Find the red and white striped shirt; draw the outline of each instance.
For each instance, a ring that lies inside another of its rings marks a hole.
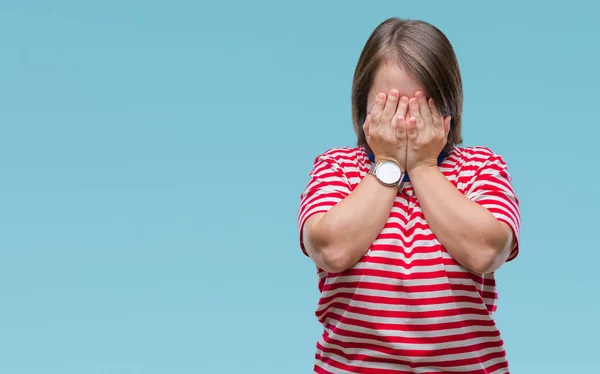
[[[331,273],[318,269],[318,285],[321,295],[315,314],[324,327],[324,333],[318,341],[314,373],[471,373],[476,374],[509,372],[503,341],[492,317],[498,303],[494,274],[476,275],[458,264],[440,244],[428,226],[411,185],[408,181],[396,198],[385,227],[360,261],[353,267],[341,273]],[[520,225],[519,203],[511,186],[511,178],[502,157],[483,147],[455,147],[439,166],[444,175],[465,196],[487,208],[496,218],[511,227],[517,244]],[[370,169],[371,163],[364,148],[339,147],[329,150],[316,158],[309,182],[301,197],[298,219],[301,249],[306,253],[302,240],[302,228],[307,219],[315,213],[325,212],[351,193]],[[519,251],[516,243],[508,260],[514,259]]]

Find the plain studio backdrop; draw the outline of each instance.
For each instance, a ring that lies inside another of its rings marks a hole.
[[[505,157],[522,207],[521,257],[499,270],[499,307],[496,318],[504,337],[513,373],[589,373],[597,369],[599,301],[598,184],[597,160],[600,71],[598,7],[590,2],[503,1],[489,6],[478,2],[406,1],[305,1],[301,2],[259,1],[0,1],[0,10],[0,372],[8,374],[193,373],[287,374],[311,372],[320,327],[313,314],[318,295],[314,267],[298,248],[296,212],[314,157],[329,147],[355,144],[350,115],[350,87],[355,64],[368,35],[384,19],[394,16],[425,20],[441,28],[454,45],[464,77],[464,144],[488,146]]]

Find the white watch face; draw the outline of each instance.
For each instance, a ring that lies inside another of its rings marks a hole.
[[[401,170],[395,163],[391,162],[383,162],[379,167],[376,172],[377,176],[383,183],[388,184],[394,184],[399,182],[401,177]]]

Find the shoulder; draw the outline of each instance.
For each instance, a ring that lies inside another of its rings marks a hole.
[[[512,180],[507,165],[502,156],[491,149],[483,146],[472,146],[470,147],[457,147],[452,150],[447,158],[449,163],[448,165],[456,176],[456,182],[458,187],[463,191],[469,190],[477,181],[488,180],[503,181],[503,183],[510,184]]]
[[[368,156],[364,148],[360,147],[339,146],[337,147],[330,148],[315,157],[315,164],[322,162],[327,162],[338,165],[342,167],[357,167],[369,161]]]
[[[483,165],[491,163],[506,166],[503,156],[484,146],[468,146],[466,147],[455,147],[449,154],[447,158],[458,164],[483,167]]]
[[[363,147],[353,147],[343,146],[328,149],[316,157],[314,161],[314,165],[311,174],[313,177],[327,173],[342,178],[353,189],[367,173],[370,167],[371,162],[366,151]]]

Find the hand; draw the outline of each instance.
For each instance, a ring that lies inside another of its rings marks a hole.
[[[406,167],[406,141],[407,137],[405,119],[408,107],[408,97],[399,98],[399,94],[397,90],[391,90],[387,96],[383,93],[379,93],[376,98],[371,113],[367,115],[366,121],[363,126],[367,142],[373,153],[377,162],[384,161],[392,161],[399,165],[404,171]]]
[[[407,129],[407,166],[406,170],[408,174],[420,168],[433,166],[437,168],[437,158],[446,145],[450,124],[451,116],[442,117],[437,108],[432,98],[428,100],[420,90],[409,102],[409,113],[410,117],[406,125]]]

